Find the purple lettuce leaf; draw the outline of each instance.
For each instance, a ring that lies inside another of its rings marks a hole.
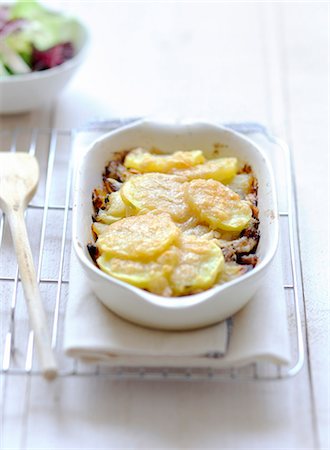
[[[41,51],[35,48],[33,49],[32,58],[32,71],[38,71],[45,70],[62,64],[66,61],[70,59],[74,56],[74,50],[73,46],[71,42],[66,42],[54,46],[46,50]]]

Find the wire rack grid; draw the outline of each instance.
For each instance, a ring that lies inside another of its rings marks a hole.
[[[281,157],[285,167],[283,174],[286,178],[287,210],[280,211],[281,241],[285,256],[283,263],[284,269],[284,289],[286,294],[292,361],[290,367],[286,367],[258,362],[239,368],[211,369],[147,368],[107,368],[96,365],[89,365],[65,356],[62,349],[63,327],[68,290],[68,283],[71,242],[71,205],[72,163],[71,152],[74,138],[81,130],[33,129],[22,129],[0,130],[1,151],[24,151],[36,156],[40,166],[41,179],[36,195],[26,210],[26,220],[37,269],[37,277],[48,318],[51,332],[52,347],[55,349],[60,368],[59,376],[102,376],[123,379],[228,380],[269,380],[289,378],[295,375],[301,370],[304,360],[304,336],[303,323],[305,317],[301,273],[301,260],[299,248],[294,173],[289,148],[278,139],[270,135],[263,126],[253,123],[234,123],[227,126],[245,135],[260,134],[269,141],[273,142],[282,153]],[[2,360],[1,365],[1,373],[9,375],[39,375],[40,371],[34,349],[33,333],[29,327],[19,274],[12,246],[7,221],[2,213],[0,224],[0,281],[1,335],[0,348]],[[134,120],[130,119],[90,123],[87,129],[92,131],[111,131]]]

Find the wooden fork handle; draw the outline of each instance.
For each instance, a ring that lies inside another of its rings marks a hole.
[[[50,379],[55,378],[57,374],[57,365],[50,341],[50,337],[47,326],[47,321],[39,289],[33,260],[24,218],[24,213],[23,208],[18,208],[7,211],[7,216],[10,227],[15,250],[16,252],[18,265],[29,316],[31,329],[33,330],[36,345],[40,361],[42,372],[45,378]]]

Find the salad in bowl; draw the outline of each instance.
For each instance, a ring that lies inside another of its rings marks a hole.
[[[76,20],[72,18],[59,13],[48,10],[35,1],[28,1],[20,0],[11,5],[0,5],[0,76],[9,76],[22,74],[49,69],[59,65],[72,58],[75,53],[75,37],[79,26]]]
[[[0,4],[0,113],[13,113],[29,111],[50,102],[60,93],[82,61],[88,38],[87,29],[77,19],[60,12],[50,10],[34,0],[19,0],[11,4]]]

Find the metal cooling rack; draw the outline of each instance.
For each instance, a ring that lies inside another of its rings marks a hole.
[[[294,173],[289,149],[285,143],[270,135],[264,127],[255,123],[234,123],[227,126],[245,135],[259,134],[276,145],[284,164],[283,173],[287,186],[287,209],[280,212],[280,221],[283,252],[285,256],[283,261],[285,283],[283,287],[286,295],[292,359],[291,367],[286,367],[260,362],[239,368],[213,369],[185,369],[109,368],[87,365],[64,355],[62,348],[63,326],[68,290],[69,260],[71,245],[70,231],[71,227],[71,153],[73,140],[78,130],[69,131],[65,130],[18,129],[0,130],[1,151],[24,151],[36,156],[39,162],[41,177],[37,193],[26,212],[26,220],[37,269],[37,276],[45,306],[52,338],[52,345],[56,352],[60,368],[59,376],[101,376],[114,378],[196,380],[204,379],[225,380],[270,380],[288,378],[297,374],[303,366],[305,334],[302,324],[305,317],[301,272],[301,259],[299,247]],[[1,373],[9,375],[39,375],[38,363],[35,356],[33,333],[29,328],[27,314],[15,257],[5,216],[2,213],[0,225],[0,292],[1,332],[0,339]],[[91,123],[86,130],[105,131],[113,130],[135,120],[122,120]]]

